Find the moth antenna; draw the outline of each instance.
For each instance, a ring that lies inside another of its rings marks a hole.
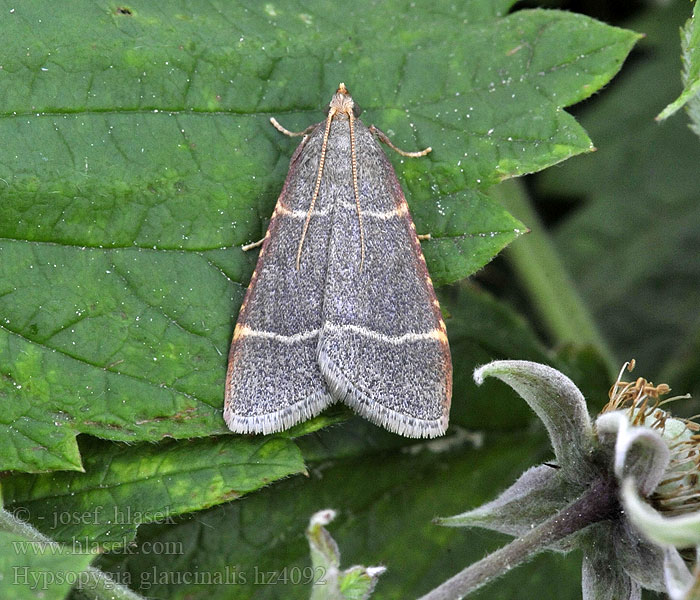
[[[260,246],[264,243],[265,239],[263,237],[263,239],[241,246],[242,251],[248,251],[255,248]]]
[[[352,111],[348,112],[350,133],[351,157],[351,163],[353,183],[354,193],[356,205],[358,221],[360,237],[361,254],[360,271],[362,270],[365,254],[364,236],[361,209],[360,204],[358,183],[357,174],[357,167],[354,130],[354,116]]]
[[[309,126],[304,130],[300,132],[293,132],[287,129],[278,122],[274,117],[270,117],[270,121],[273,126],[279,131],[284,134],[290,137],[295,137],[304,136],[310,133],[315,127],[315,125]]]
[[[326,123],[322,145],[317,177],[315,185],[314,191],[304,224],[296,258],[296,269],[300,270],[300,262],[303,245],[317,197],[319,193],[325,161],[327,146],[332,119],[338,109],[332,107],[329,111]]]
[[[433,148],[428,147],[421,151],[411,152],[403,151],[393,144],[388,136],[374,125],[370,125],[370,132],[377,136],[377,138],[399,154],[406,157],[416,158],[424,156],[431,152]]]

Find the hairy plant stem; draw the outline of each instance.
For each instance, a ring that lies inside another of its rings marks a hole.
[[[550,238],[532,206],[522,183],[513,178],[489,189],[489,196],[530,228],[530,233],[514,241],[503,253],[513,266],[516,275],[528,295],[542,323],[555,343],[564,344],[589,345],[596,349],[607,365],[611,377],[616,373],[617,363],[584,302],[579,295],[571,278],[564,267]]]
[[[107,574],[92,566],[88,566],[85,570],[87,577],[76,577],[76,587],[81,597],[93,600],[145,600],[142,596],[138,595],[127,587],[116,582]],[[0,529],[14,534],[31,542],[44,545],[43,555],[49,555],[72,554],[71,548],[62,545],[50,539],[26,522],[15,517],[12,513],[0,508]]]
[[[552,544],[592,524],[612,517],[620,510],[616,483],[609,479],[601,479],[596,482],[578,499],[531,531],[468,567],[418,600],[459,600],[502,575],[545,549]]]

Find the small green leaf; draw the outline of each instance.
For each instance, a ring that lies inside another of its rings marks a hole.
[[[271,436],[241,437],[226,436],[218,438],[135,446],[103,442],[90,438],[80,438],[86,473],[69,472],[33,475],[14,475],[3,483],[3,499],[10,510],[20,510],[33,525],[56,541],[77,545],[90,551],[127,546],[134,539],[138,525],[155,522],[171,523],[176,515],[198,510],[237,498],[282,477],[304,471],[304,465],[299,450],[291,440]]]
[[[641,586],[630,578],[622,569],[612,568],[616,560],[616,547],[612,544],[602,545],[594,550],[583,555],[582,576],[583,597],[589,600],[613,600],[624,599],[628,600],[641,598]],[[581,536],[595,535],[597,529],[604,525],[593,524],[588,532],[584,531]]]
[[[686,105],[693,124],[691,128],[700,136],[700,6],[696,3],[693,14],[681,30],[681,44],[683,68],[682,77],[684,89],[680,96],[666,107],[655,119],[664,120],[672,115],[683,106]]]
[[[576,499],[576,494],[566,499],[566,494],[571,492],[572,486],[561,477],[560,469],[549,465],[539,465],[524,472],[518,480],[493,500],[481,506],[451,517],[441,517],[435,520],[436,524],[452,527],[479,527],[501,532],[515,537],[525,534]]]
[[[309,525],[306,531],[306,536],[309,543],[315,577],[311,594],[311,600],[366,600],[371,594],[377,582],[379,576],[386,570],[382,567],[369,567],[355,566],[340,572],[340,553],[336,543],[325,528],[336,516],[335,511],[327,509],[316,513],[311,517]]]
[[[693,578],[683,558],[674,547],[668,546],[665,550],[664,568],[666,589],[668,595],[671,600],[700,600],[700,591],[697,585],[693,585],[700,575],[696,574]]]

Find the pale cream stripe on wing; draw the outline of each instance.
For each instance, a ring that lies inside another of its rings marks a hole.
[[[288,216],[294,219],[305,220],[308,214],[308,210],[292,210],[280,204],[276,209],[277,213],[284,216]],[[316,217],[328,216],[330,209],[321,209],[312,211],[311,216]]]
[[[433,339],[442,342],[447,342],[447,338],[444,332],[439,329],[434,329],[430,331],[421,333],[407,333],[402,335],[394,336],[386,335],[365,327],[349,324],[341,325],[325,322],[323,329],[333,331],[351,331],[375,340],[396,345],[400,345],[409,342],[415,342]]]
[[[401,218],[407,214],[407,205],[403,202],[398,208],[388,211],[380,211],[362,210],[362,216],[382,220],[388,220],[394,218]],[[308,211],[300,210],[291,210],[281,204],[276,210],[278,214],[295,219],[302,220],[306,219]],[[328,216],[330,212],[330,208],[326,208],[312,211],[311,217],[323,217]],[[348,202],[339,202],[339,205],[346,209],[354,212],[357,210],[356,206]]]
[[[407,213],[407,206],[405,203],[401,203],[397,208],[387,211],[383,211],[361,210],[362,217],[374,218],[381,220],[388,220],[393,218],[402,217]],[[343,201],[338,204],[344,208],[353,212],[357,211],[356,205],[348,202]]]
[[[255,330],[243,325],[238,332],[238,336],[243,337],[258,337],[278,341],[287,344],[293,344],[299,341],[310,339],[318,335],[320,330],[316,329],[298,333],[293,335],[284,335],[263,330]]]

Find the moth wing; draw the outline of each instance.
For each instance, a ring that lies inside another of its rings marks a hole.
[[[317,363],[316,354],[321,323],[321,311],[326,274],[330,213],[319,200],[307,233],[301,270],[296,269],[296,255],[304,221],[311,201],[320,152],[320,137],[315,132],[299,146],[292,159],[286,181],[273,213],[260,254],[240,311],[230,350],[225,393],[224,417],[229,429],[239,433],[270,433],[284,430],[319,413],[333,402]]]
[[[447,428],[452,384],[452,368],[445,327],[407,204],[391,165],[372,135],[361,122],[356,122],[355,135],[358,183],[365,251],[364,261],[361,267],[360,229],[351,179],[336,205],[328,249],[328,267],[323,305],[323,321],[318,354],[320,368],[334,397],[346,403],[362,416],[392,431],[410,437],[434,437],[443,434]]]

